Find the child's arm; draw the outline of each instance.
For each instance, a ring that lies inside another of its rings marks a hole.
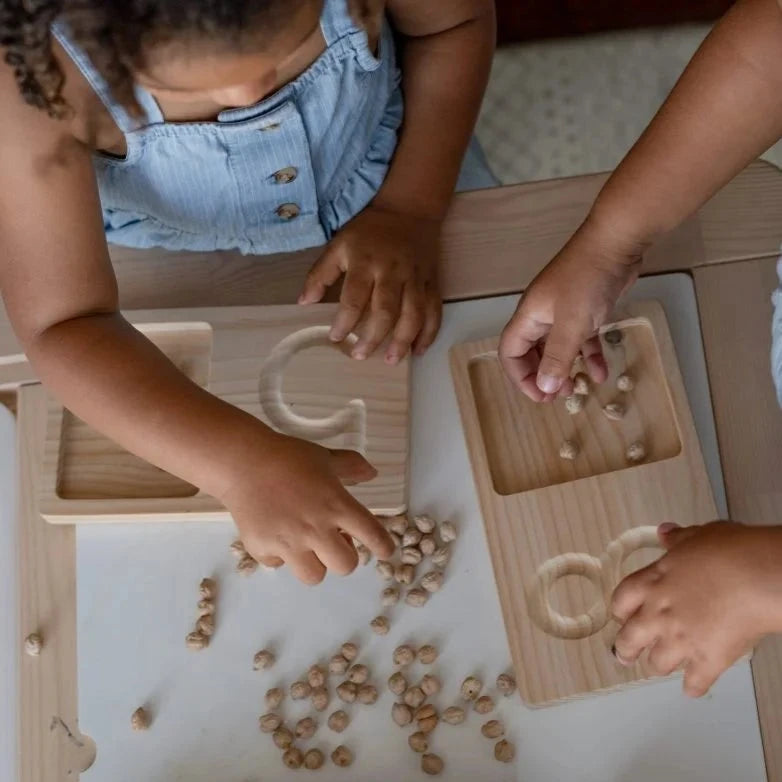
[[[420,354],[433,342],[440,324],[441,304],[436,278],[441,223],[447,211],[478,112],[490,68],[495,36],[494,6],[491,0],[388,0],[388,14],[403,40],[401,44],[405,117],[399,143],[387,178],[371,205],[339,232],[311,273],[302,295],[302,302],[318,301],[342,273],[346,275],[338,314],[332,332],[335,339],[342,340],[365,315],[354,357],[369,355],[391,333],[393,338],[385,356],[393,363],[403,358],[412,344]]]
[[[668,553],[656,562],[626,578],[613,594],[612,612],[622,626],[615,640],[615,654],[622,664],[632,664],[648,648],[650,666],[660,675],[667,675],[678,669],[684,669],[684,689],[691,696],[700,697],[708,691],[722,672],[751,650],[765,634],[782,632],[782,527],[749,527],[735,523],[718,522],[701,526],[682,528],[672,525],[661,525],[658,535]]]
[[[303,581],[319,582],[327,567],[344,574],[356,565],[356,551],[342,538],[341,529],[357,537],[380,555],[391,554],[393,543],[376,519],[347,493],[339,479],[367,480],[375,471],[359,454],[335,452],[275,433],[254,418],[207,393],[183,376],[163,354],[126,322],[119,312],[116,282],[107,251],[89,150],[71,135],[69,121],[51,121],[44,113],[23,104],[6,66],[0,68],[0,173],[0,286],[13,326],[41,378],[75,414],[136,454],[218,497],[232,513],[250,554],[271,563],[287,562]]]
[[[604,187],[584,225],[527,290],[514,317],[505,329],[500,350],[506,372],[534,400],[550,399],[553,393],[570,393],[568,376],[574,357],[582,346],[595,379],[601,379],[605,371],[598,342],[588,340],[609,314],[618,296],[637,276],[643,250],[662,232],[673,228],[782,135],[782,14],[776,0],[740,0],[704,42],[662,109]],[[535,345],[545,339],[542,359]]]

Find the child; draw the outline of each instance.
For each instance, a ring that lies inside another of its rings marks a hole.
[[[543,402],[572,391],[568,372],[580,351],[595,382],[604,381],[607,368],[594,332],[608,316],[621,293],[633,284],[639,272],[643,252],[658,234],[673,228],[782,135],[782,12],[776,0],[739,0],[700,48],[660,112],[605,185],[585,222],[562,250],[530,285],[502,336],[500,354],[507,375],[532,399]],[[619,660],[629,664],[647,649],[650,663],[661,675],[684,668],[684,691],[693,696],[705,695],[720,674],[768,633],[782,632],[782,527],[750,527],[738,524],[715,523],[686,529],[663,523],[657,532],[667,552],[659,561],[625,579],[613,596],[613,613],[622,625],[614,646]],[[782,313],[774,316],[775,358],[782,349]],[[782,360],[774,358],[774,374],[779,387],[782,380]]]
[[[494,20],[491,0],[158,0],[0,0],[0,42],[7,65],[0,65],[0,285],[11,321],[38,374],[74,413],[133,452],[219,498],[233,515],[248,552],[267,565],[288,564],[301,580],[316,584],[328,569],[348,574],[358,561],[350,534],[381,556],[390,554],[393,542],[378,521],[346,492],[342,483],[370,480],[376,471],[356,452],[334,451],[279,434],[194,385],[122,318],[105,239],[130,246],[201,250],[236,248],[257,255],[330,242],[305,283],[300,302],[316,302],[343,273],[346,278],[331,337],[339,342],[362,320],[353,356],[363,359],[389,336],[386,361],[397,362],[412,348],[421,354],[435,337],[441,316],[436,277],[440,231],[481,100],[493,52]],[[402,76],[395,65],[395,36],[400,40]]]

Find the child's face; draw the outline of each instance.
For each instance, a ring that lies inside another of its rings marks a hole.
[[[306,40],[317,30],[322,6],[321,0],[313,0],[302,5],[280,32],[273,36],[256,36],[261,42],[252,47],[250,35],[242,47],[231,50],[216,43],[196,39],[162,44],[147,52],[143,67],[133,70],[136,81],[156,97],[174,99],[180,102],[197,102],[209,100],[226,107],[240,107],[256,103],[276,87],[278,80],[278,68],[299,49]]]

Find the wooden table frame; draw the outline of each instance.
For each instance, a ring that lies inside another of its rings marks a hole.
[[[754,163],[679,228],[659,241],[645,259],[644,273],[687,272],[694,277],[730,516],[754,524],[782,524],[782,472],[778,468],[782,437],[782,421],[769,371],[771,293],[776,286],[775,264],[782,237],[782,172],[767,163]],[[36,514],[34,504],[43,399],[40,387],[22,385],[33,380],[24,366],[0,362],[0,401],[18,413],[18,449],[20,461],[20,630],[23,635],[44,622],[47,640],[43,656],[34,662],[20,659],[20,781],[53,782],[75,780],[93,748],[80,745],[76,675],[75,538],[73,529],[46,525]],[[474,192],[457,196],[445,227],[442,290],[447,301],[511,293],[522,290],[576,229],[606,178],[603,174]],[[319,250],[258,258],[223,252],[200,254],[111,248],[124,309],[290,303],[295,301],[304,277]],[[752,667],[769,782],[782,782],[782,636],[766,638],[755,654]],[[3,314],[0,318],[0,357],[19,353],[16,341]]]

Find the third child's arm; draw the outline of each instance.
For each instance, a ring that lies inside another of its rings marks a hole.
[[[659,113],[604,187],[584,224],[560,253],[531,285],[503,336],[500,353],[507,372],[525,393],[539,401],[570,390],[568,376],[574,358],[582,347],[592,373],[598,378],[605,372],[597,341],[589,339],[609,314],[617,297],[635,279],[644,249],[661,233],[676,226],[782,135],[782,12],[776,0],[740,0],[707,37]],[[536,345],[545,339],[542,355]]]

